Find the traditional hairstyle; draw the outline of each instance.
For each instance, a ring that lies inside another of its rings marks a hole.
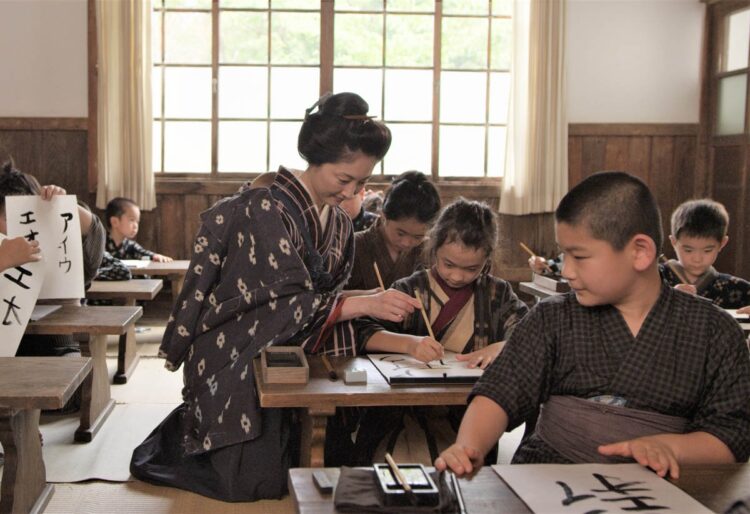
[[[635,177],[620,171],[605,171],[596,173],[585,179],[569,191],[560,202],[555,212],[556,222],[579,226],[585,224],[594,238],[608,242],[616,250],[622,250],[635,234],[645,234],[654,241],[658,254],[663,242],[663,235],[660,211],[655,199],[645,183]]]
[[[29,174],[22,172],[14,167],[14,163],[11,157],[11,159],[2,164],[2,168],[0,171],[0,211],[4,211],[5,207],[5,196],[33,195],[37,195],[41,193],[41,186],[35,177]]]
[[[352,153],[359,152],[381,161],[391,145],[391,132],[383,123],[367,116],[369,106],[359,95],[352,93],[340,93],[323,97],[308,109],[298,137],[298,151],[301,157],[311,165],[321,165],[327,163],[335,163],[350,158]]]
[[[436,250],[445,244],[458,242],[467,247],[484,250],[489,258],[492,254],[497,243],[498,231],[495,213],[488,205],[482,202],[472,201],[459,197],[443,210],[429,234],[426,250],[429,256],[434,257]]]
[[[417,171],[407,171],[395,178],[385,193],[382,210],[383,215],[386,219],[394,221],[411,218],[415,218],[420,222],[426,224],[433,222],[441,207],[441,201],[435,185],[429,181],[427,176]]]
[[[110,218],[113,217],[119,218],[124,214],[129,206],[137,207],[137,205],[132,199],[121,197],[116,197],[109,201],[105,210],[105,222],[107,227],[111,229]]]
[[[685,235],[690,237],[711,238],[721,242],[728,232],[729,216],[725,207],[721,203],[705,198],[685,202],[678,206],[672,214],[671,219],[671,233],[676,238]]]

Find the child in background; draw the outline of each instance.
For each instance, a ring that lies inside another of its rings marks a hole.
[[[41,255],[38,240],[27,241],[24,237],[19,236],[14,238],[4,238],[0,244],[0,272],[13,267],[20,266],[27,263],[41,260]]]
[[[363,201],[365,197],[365,188],[363,188],[351,198],[341,202],[340,207],[348,214],[352,221],[353,228],[355,233],[362,231],[370,227],[378,218],[377,214],[364,210]]]
[[[691,463],[725,463],[746,461],[750,454],[750,360],[740,327],[729,314],[698,298],[677,291],[660,281],[657,259],[663,239],[658,205],[645,184],[623,172],[603,172],[590,176],[568,192],[555,211],[557,241],[565,256],[562,273],[573,291],[541,300],[515,328],[499,358],[486,370],[474,388],[455,443],[434,462],[438,470],[449,468],[460,475],[472,473],[505,430],[511,430],[540,411],[534,432],[522,440],[512,463],[570,463],[635,461],[654,470],[660,476],[678,477],[681,465]]]
[[[172,258],[145,249],[134,240],[138,232],[140,217],[140,208],[131,200],[126,198],[118,197],[111,200],[107,205],[105,212],[105,218],[109,230],[105,249],[116,259],[140,259],[147,257],[156,262],[173,262]]]
[[[676,208],[671,217],[671,230],[670,241],[677,256],[677,260],[670,260],[669,265],[661,264],[660,271],[663,279],[670,285],[682,291],[709,299],[718,306],[727,309],[738,309],[750,305],[750,282],[726,273],[719,273],[713,266],[720,252],[728,242],[727,232],[729,221],[728,213],[723,205],[710,199],[700,199],[685,202]],[[684,284],[670,266],[676,268],[690,283]]]

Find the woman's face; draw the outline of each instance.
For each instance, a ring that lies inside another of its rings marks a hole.
[[[357,151],[347,159],[334,163],[326,163],[319,166],[310,166],[306,172],[302,175],[302,179],[309,188],[315,204],[320,208],[324,205],[337,206],[343,201],[351,198],[362,189],[371,175],[377,161],[375,157],[369,156]]]

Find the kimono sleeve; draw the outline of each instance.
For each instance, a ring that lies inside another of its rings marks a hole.
[[[133,259],[140,259],[143,257],[147,257],[151,258],[155,255],[155,252],[150,251],[145,248],[135,241],[129,241],[130,244],[128,248],[128,253],[130,257],[131,254]]]
[[[359,347],[364,351],[366,350],[367,341],[376,333],[382,331],[405,334],[409,334],[413,332],[414,324],[421,319],[421,314],[417,311],[408,316],[400,323],[382,320],[370,316],[359,318],[354,320],[354,324],[357,335]],[[390,287],[403,292],[410,296],[414,297],[414,289],[407,279],[403,279],[396,282]]]
[[[721,316],[717,321],[717,326],[711,331],[712,335],[706,368],[707,372],[702,400],[690,425],[690,430],[708,432],[722,441],[731,450],[737,462],[746,462],[750,456],[750,358],[747,347],[744,341],[742,331],[735,321],[728,316]]]
[[[519,299],[508,282],[500,280],[496,287],[496,293],[493,299],[492,307],[494,322],[494,338],[490,343],[496,342],[509,339],[515,327],[526,315],[529,311],[527,305]]]
[[[96,277],[98,280],[115,281],[131,280],[132,276],[131,272],[123,262],[113,256],[109,252],[104,251]]]

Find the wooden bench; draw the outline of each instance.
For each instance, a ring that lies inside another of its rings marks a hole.
[[[131,274],[135,277],[140,276],[162,276],[170,280],[173,298],[173,302],[176,300],[182,288],[189,266],[190,260],[176,260],[172,262],[163,263],[152,261],[144,261],[148,264],[143,267],[130,267]]]
[[[119,304],[130,306],[135,306],[138,300],[153,300],[163,287],[163,281],[159,279],[135,279],[123,281],[93,281],[86,293],[86,298],[98,300],[111,300]],[[132,326],[125,335],[120,336],[118,351],[118,367],[113,379],[114,384],[122,384],[126,383],[136,367],[139,359],[136,344],[135,326]]]
[[[142,315],[142,307],[120,306],[88,306],[64,305],[60,308],[40,320],[28,323],[26,334],[52,335],[57,334],[88,334],[81,343],[81,355],[92,358],[92,380],[84,383],[82,394],[81,421],[75,436],[76,442],[90,442],[113,409],[114,405],[111,394],[106,359],[106,343],[107,335],[125,335]]]
[[[5,454],[0,500],[0,514],[42,512],[54,491],[53,486],[46,483],[46,475],[39,433],[39,419],[41,409],[58,409],[63,407],[82,382],[91,380],[92,361],[87,358],[38,357],[0,357],[0,438]]]

